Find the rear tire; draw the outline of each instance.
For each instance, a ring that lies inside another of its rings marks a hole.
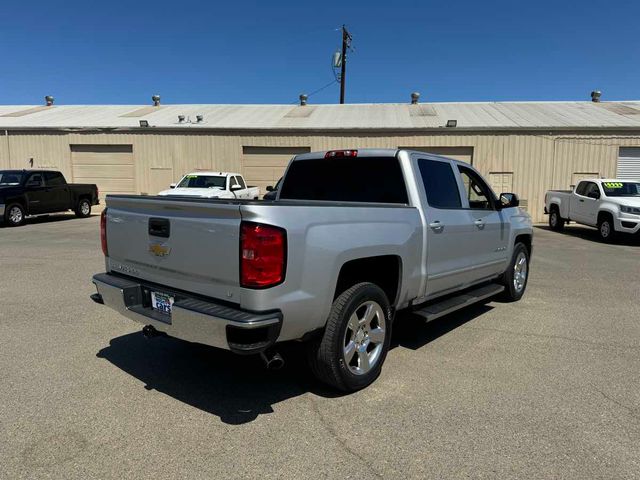
[[[561,218],[559,212],[557,208],[553,208],[549,215],[549,226],[552,230],[556,231],[560,231],[564,228],[565,224],[565,219]]]
[[[24,224],[25,220],[25,211],[21,204],[9,204],[5,210],[4,221],[7,226],[14,227]]]
[[[507,302],[514,302],[520,300],[525,292],[528,281],[529,273],[529,265],[530,255],[526,246],[522,243],[516,243],[514,247],[512,258],[507,269],[503,275],[502,279],[505,289],[502,295],[502,299]]]
[[[333,303],[322,338],[309,343],[307,352],[311,370],[319,380],[333,387],[346,392],[353,392],[366,387],[375,381],[380,373],[390,345],[392,314],[386,294],[376,285],[371,283],[359,283],[342,293]]]
[[[614,241],[616,237],[616,233],[614,223],[612,218],[608,215],[602,215],[598,222],[598,229],[599,235],[601,240],[606,243],[610,243]]]
[[[91,214],[91,204],[88,199],[80,199],[76,208],[75,213],[77,217],[81,218],[85,218],[90,216]]]

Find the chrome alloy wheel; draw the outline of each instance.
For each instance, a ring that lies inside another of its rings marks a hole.
[[[381,306],[373,301],[368,301],[361,304],[350,317],[344,336],[343,358],[351,373],[358,375],[364,375],[374,368],[382,355],[386,334],[386,322],[384,312]]]
[[[19,206],[13,206],[9,211],[9,220],[14,224],[19,224],[23,219],[23,213]]]
[[[514,287],[516,292],[520,292],[525,288],[528,271],[527,258],[525,253],[521,251],[517,256],[514,265],[514,270],[513,281]]]
[[[90,211],[90,206],[88,202],[87,201],[83,201],[81,204],[80,208],[82,215],[89,215]]]

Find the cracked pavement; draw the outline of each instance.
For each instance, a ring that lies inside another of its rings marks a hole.
[[[234,478],[576,478],[640,478],[640,241],[628,239],[612,246],[599,243],[595,230],[571,226],[563,234],[536,227],[530,282],[523,301],[513,304],[491,303],[475,306],[427,325],[411,315],[401,315],[394,326],[393,346],[379,380],[367,390],[343,397],[317,383],[309,376],[298,345],[288,346],[281,351],[288,364],[279,372],[265,372],[259,360],[167,338],[144,340],[137,326],[87,298],[94,290],[89,277],[104,268],[98,239],[98,217],[79,219],[66,215],[31,221],[23,228],[0,230],[0,479]]]

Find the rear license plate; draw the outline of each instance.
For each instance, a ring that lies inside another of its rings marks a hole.
[[[174,297],[164,293],[156,292],[151,291],[151,304],[153,309],[165,314],[170,315],[174,301]]]

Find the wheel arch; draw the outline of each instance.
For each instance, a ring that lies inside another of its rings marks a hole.
[[[354,285],[363,282],[368,282],[373,283],[380,287],[386,294],[391,306],[395,306],[397,302],[401,290],[402,276],[402,260],[400,256],[396,255],[380,255],[353,259],[346,262],[340,268],[333,297],[334,301],[340,294]]]
[[[519,243],[523,243],[527,249],[529,254],[530,255],[531,255],[532,249],[532,234],[528,233],[524,233],[516,236],[514,240],[514,246]]]

